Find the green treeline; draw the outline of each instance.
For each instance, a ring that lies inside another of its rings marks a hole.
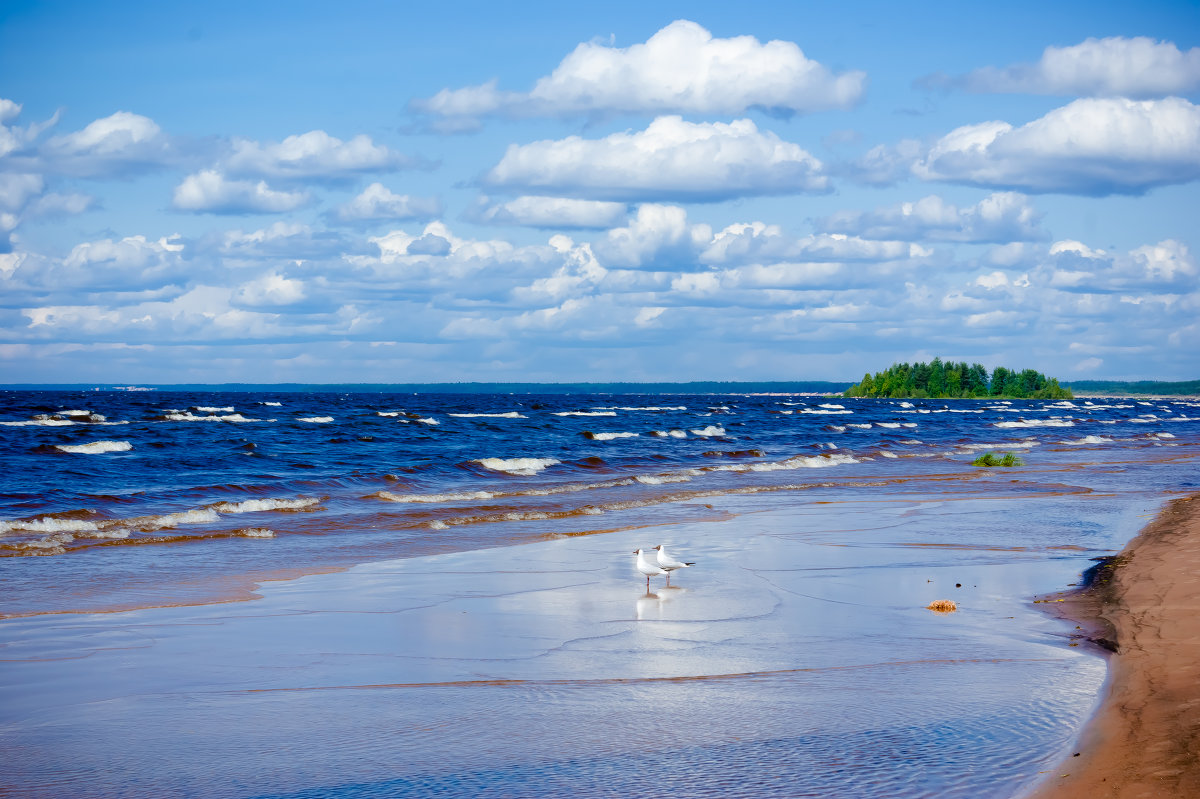
[[[999,366],[990,375],[987,369],[979,364],[957,363],[936,358],[930,363],[896,363],[884,371],[865,375],[862,381],[843,392],[846,397],[928,398],[1072,399],[1073,395],[1069,388],[1062,388],[1057,381],[1029,368],[1020,372]]]

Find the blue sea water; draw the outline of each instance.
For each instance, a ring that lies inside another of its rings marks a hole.
[[[1166,497],[1200,485],[1200,404],[1193,400],[913,401],[750,395],[322,394],[324,393],[0,392],[0,687],[0,741],[20,764],[7,778],[14,795],[247,796],[650,796],[672,781],[682,796],[1011,796],[1049,766],[1086,715],[1104,670],[1026,606],[1033,593],[1065,587],[1093,556],[1120,548]],[[703,563],[678,592],[648,593],[628,558],[644,531],[680,538]],[[938,620],[905,598],[953,592],[971,597],[953,620]],[[985,451],[1017,453],[1025,463],[1010,470],[970,464]],[[172,767],[165,776],[144,759],[153,749]],[[262,599],[230,606],[270,578]],[[58,758],[69,749],[87,766],[67,769]],[[403,620],[379,615],[379,603],[404,608]]]

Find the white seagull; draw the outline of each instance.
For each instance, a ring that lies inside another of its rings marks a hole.
[[[690,567],[696,564],[693,562],[684,562],[676,560],[668,554],[664,546],[660,544],[654,548],[657,550],[657,566],[667,574],[667,586],[669,586],[670,572],[680,568]]]
[[[639,572],[646,576],[647,586],[647,594],[650,590],[650,578],[654,576],[660,576],[665,575],[669,576],[668,572],[645,560],[645,555],[641,549],[638,549],[633,552],[637,557],[636,567]]]

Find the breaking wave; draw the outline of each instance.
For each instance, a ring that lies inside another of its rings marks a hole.
[[[125,441],[113,441],[105,440],[76,445],[56,445],[57,449],[67,453],[90,454],[99,454],[128,451],[132,449],[132,443]]]

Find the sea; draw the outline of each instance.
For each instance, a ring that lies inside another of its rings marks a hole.
[[[1104,678],[1104,656],[1032,602],[1037,594],[1068,588],[1096,558],[1119,550],[1167,499],[1200,487],[1200,401],[1189,398],[1077,398],[1073,400],[885,400],[790,394],[306,392],[302,391],[0,391],[0,700],[0,747],[9,752],[0,795],[42,796],[1014,796],[1053,769],[1095,704]],[[358,592],[374,603],[405,602],[416,622],[387,651],[389,666],[353,681],[328,660],[381,645],[380,637],[316,627],[295,634],[316,641],[310,662],[267,672],[283,644],[246,626],[278,603]],[[191,630],[218,619],[236,636],[190,654],[111,655],[93,636],[144,624]],[[697,566],[675,573],[676,594],[634,571],[631,548],[667,541]],[[469,650],[417,596],[449,591],[441,600],[491,614]],[[513,574],[535,573],[555,599],[537,606],[507,604]],[[371,691],[282,699],[315,686],[376,687],[407,710],[384,719]],[[220,705],[188,734],[172,720],[184,693],[193,707]],[[570,606],[563,640],[542,641],[528,631]],[[183,678],[187,666],[248,645],[243,659]],[[923,608],[933,598],[957,598],[963,610],[947,620]],[[403,587],[360,588],[379,574],[410,575]],[[988,452],[1018,456],[1012,468],[973,465]],[[931,668],[942,687],[913,690]],[[230,700],[227,679],[254,697]]]

